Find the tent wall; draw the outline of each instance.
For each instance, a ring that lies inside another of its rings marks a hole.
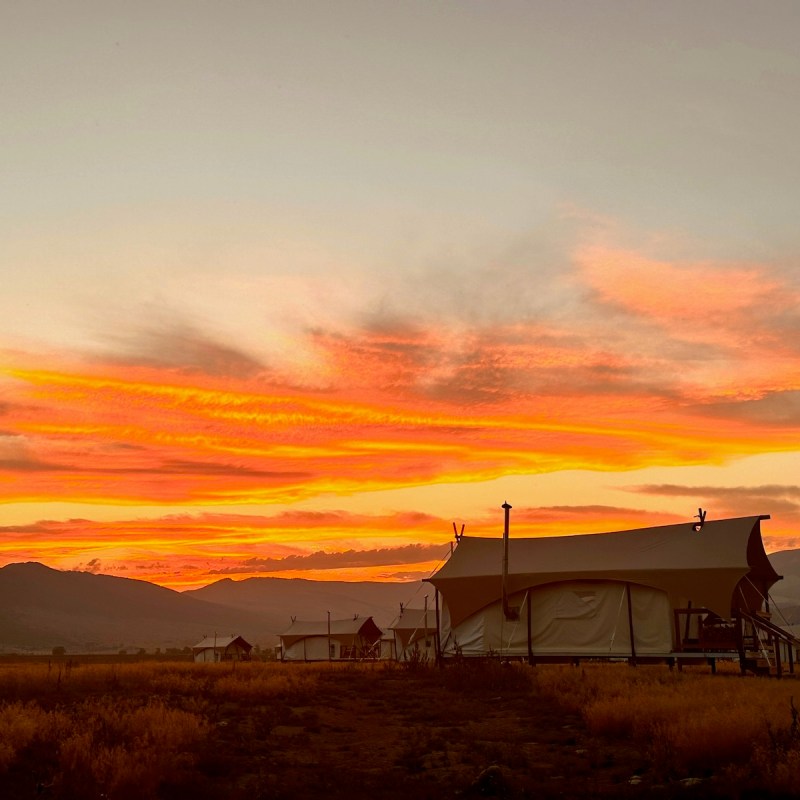
[[[404,646],[398,639],[397,644],[397,661],[405,661],[419,660],[432,662],[436,660],[435,633],[431,631],[427,640],[423,636]]]
[[[214,650],[211,648],[205,648],[194,653],[194,662],[198,663],[215,662],[214,654]]]
[[[201,663],[249,660],[250,651],[234,643],[227,646],[218,646],[215,651],[215,647],[207,647],[194,651],[194,662]]]
[[[380,642],[380,660],[395,660],[396,656],[395,643],[394,639],[383,638]]]
[[[330,643],[333,654],[329,654],[329,641],[327,636],[310,636],[293,643],[284,649],[283,656],[283,661],[328,661],[330,657],[339,658],[339,643],[331,638]]]
[[[633,627],[635,653],[642,655],[668,654],[673,648],[673,619],[667,593],[631,583],[629,596],[625,582],[570,581],[536,587],[530,590],[530,616],[531,648],[533,655],[629,656],[632,652],[630,631]],[[482,656],[492,654],[524,657],[528,655],[528,593],[516,593],[509,598],[509,605],[520,609],[519,620],[505,620],[500,601],[490,604],[452,628],[446,602],[442,614],[442,640],[444,655]],[[629,618],[628,596],[632,605]]]

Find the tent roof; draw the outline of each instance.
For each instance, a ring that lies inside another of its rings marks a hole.
[[[680,598],[691,598],[696,607],[709,607],[724,617],[729,615],[734,591],[739,581],[746,576],[768,588],[780,578],[770,564],[761,541],[760,521],[768,515],[706,521],[700,531],[695,531],[692,522],[602,534],[517,539],[509,538],[508,594],[550,583],[572,580],[610,580],[637,583],[666,591],[675,603]],[[472,614],[502,597],[503,538],[481,538],[464,536],[447,562],[429,580],[441,593],[448,607],[452,624],[458,624]]]
[[[430,631],[435,631],[436,627],[436,622],[435,611],[429,609],[427,612],[427,617],[424,609],[404,608],[401,614],[393,621],[389,627],[390,630],[399,631],[408,631],[412,632],[418,630],[423,631],[427,628]]]
[[[213,649],[214,647],[223,649],[229,646],[235,642],[239,642],[242,647],[249,650],[253,647],[240,636],[232,635],[228,636],[206,637],[192,648],[194,650]]]
[[[370,642],[376,641],[381,638],[382,633],[371,617],[359,617],[330,621],[330,637],[352,639],[358,636]],[[302,621],[294,620],[290,626],[280,637],[286,647],[304,638],[319,636],[329,636],[328,620],[316,621]]]

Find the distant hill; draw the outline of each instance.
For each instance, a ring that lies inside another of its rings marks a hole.
[[[788,622],[796,625],[800,623],[800,549],[792,549],[769,554],[770,561],[775,569],[784,578],[774,585],[770,592],[776,606],[774,620],[782,625],[781,615],[785,616]]]
[[[408,600],[420,584],[354,583],[257,578],[240,581],[225,579],[196,591],[178,592],[141,580],[52,569],[35,562],[10,564],[0,569],[0,652],[49,652],[54,646],[63,646],[70,652],[98,652],[140,648],[148,649],[191,646],[206,635],[237,633],[252,643],[270,646],[276,642],[276,634],[289,627],[290,615],[310,619],[324,619],[329,609],[333,618],[371,614],[379,625],[386,626],[399,610],[399,602]]]

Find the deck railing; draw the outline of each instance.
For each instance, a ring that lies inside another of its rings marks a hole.
[[[742,611],[737,611],[732,619],[722,619],[708,608],[695,608],[691,607],[674,609],[675,638],[677,652],[698,653],[708,652],[737,654],[743,673],[747,670],[762,674],[771,674],[781,678],[785,671],[794,675],[800,644],[799,638],[772,622],[767,612],[750,613]]]

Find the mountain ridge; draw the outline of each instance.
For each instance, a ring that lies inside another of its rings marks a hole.
[[[289,626],[292,616],[323,620],[329,610],[335,619],[352,615],[373,616],[378,626],[387,626],[399,610],[399,602],[406,600],[420,584],[381,584],[377,582],[328,582],[281,578],[252,578],[239,581],[225,578],[201,588],[180,592],[140,579],[53,569],[37,561],[12,563],[0,568],[0,652],[49,652],[58,645],[74,652],[103,652],[143,648],[148,650],[191,646],[211,632],[237,633],[252,643],[269,647],[276,643],[278,634]]]

